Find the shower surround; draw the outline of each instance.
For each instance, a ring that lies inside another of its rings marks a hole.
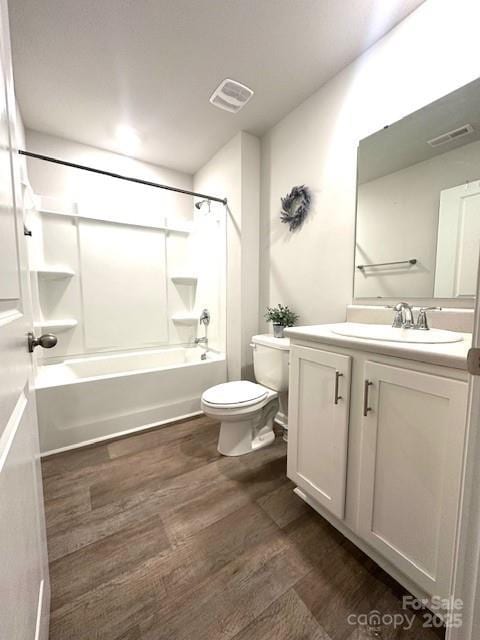
[[[36,383],[42,453],[55,451],[189,416],[200,412],[200,397],[205,388],[226,380],[225,351],[225,314],[226,222],[224,205],[217,203],[197,209],[191,196],[161,192],[145,186],[118,184],[122,181],[102,176],[81,175],[81,170],[54,166],[37,168],[41,160],[28,160],[34,190],[45,189],[56,197],[34,195],[25,219],[33,234],[28,243],[36,334],[52,332],[58,337],[58,345],[52,350],[36,350],[37,374]],[[204,335],[204,327],[199,325],[200,313],[207,308],[212,320],[207,330],[209,351],[204,362],[205,347],[195,345],[195,339]],[[68,200],[65,195],[77,196],[77,200]],[[91,163],[101,166],[98,158]]]

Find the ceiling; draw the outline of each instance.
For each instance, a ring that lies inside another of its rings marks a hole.
[[[140,141],[134,155],[143,160],[193,173],[240,129],[260,136],[269,128],[421,4],[424,0],[100,0],[9,0],[15,82],[18,99],[26,127],[114,151],[127,152],[115,135],[117,125],[131,125],[137,131]],[[238,115],[222,111],[209,103],[209,97],[220,82],[228,76],[255,90],[254,96]]]

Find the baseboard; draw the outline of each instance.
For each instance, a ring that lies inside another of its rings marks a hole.
[[[168,419],[163,421],[147,424],[96,438],[87,440],[71,445],[47,451],[41,453],[41,459],[45,458],[73,450],[93,446],[100,443],[125,437],[136,433],[170,425],[201,415],[203,414],[200,410],[195,412]]]
[[[280,411],[279,410],[275,417],[275,421],[282,427],[285,429],[288,429],[288,418],[285,414]]]
[[[45,581],[43,578],[40,583],[38,598],[36,622],[34,640],[48,640],[49,634],[49,603],[45,601],[47,595],[47,589],[45,589]]]

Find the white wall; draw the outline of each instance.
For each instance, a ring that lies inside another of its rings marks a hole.
[[[246,133],[242,133],[241,184],[242,204],[241,213],[241,271],[242,275],[241,290],[241,330],[242,376],[254,380],[253,365],[253,352],[251,346],[251,337],[259,332],[258,316],[259,312],[259,270],[260,218],[260,139]]]
[[[467,182],[480,180],[480,142],[474,142],[425,161],[359,185],[357,211],[357,251],[356,264],[380,263],[415,258],[419,261],[416,265],[386,270],[377,269],[355,270],[355,298],[394,297],[433,298],[440,197],[441,191]],[[454,264],[449,264],[446,271],[454,271]]]
[[[192,198],[185,195],[135,184],[34,159],[28,159],[28,170],[30,182],[35,193],[78,202],[90,211],[97,211],[103,215],[123,216],[130,217],[133,213],[138,221],[157,222],[159,217],[168,215],[188,219],[192,218]],[[192,186],[192,176],[188,174],[144,162],[128,157],[46,134],[26,129],[26,143],[29,151],[46,155],[69,161],[182,188],[189,190]]]
[[[480,73],[480,40],[478,36],[480,4],[473,0],[427,0],[422,6],[352,64],[347,67],[269,131],[262,140],[261,258],[260,318],[266,306],[281,302],[291,305],[300,315],[300,322],[306,324],[345,320],[345,308],[352,298],[355,206],[356,148],[360,139],[476,78]],[[296,184],[307,184],[315,194],[315,206],[303,229],[293,235],[279,220],[280,198]]]
[[[259,198],[260,144],[257,138],[244,132],[240,132],[214,155],[194,176],[194,190],[228,198],[227,217],[227,345],[229,379],[248,378],[253,376],[251,350],[249,346],[251,338],[258,330],[259,237]]]

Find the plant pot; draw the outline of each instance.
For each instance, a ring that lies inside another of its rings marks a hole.
[[[273,333],[275,338],[283,338],[284,336],[284,331],[285,327],[282,325],[277,324],[273,324]]]

